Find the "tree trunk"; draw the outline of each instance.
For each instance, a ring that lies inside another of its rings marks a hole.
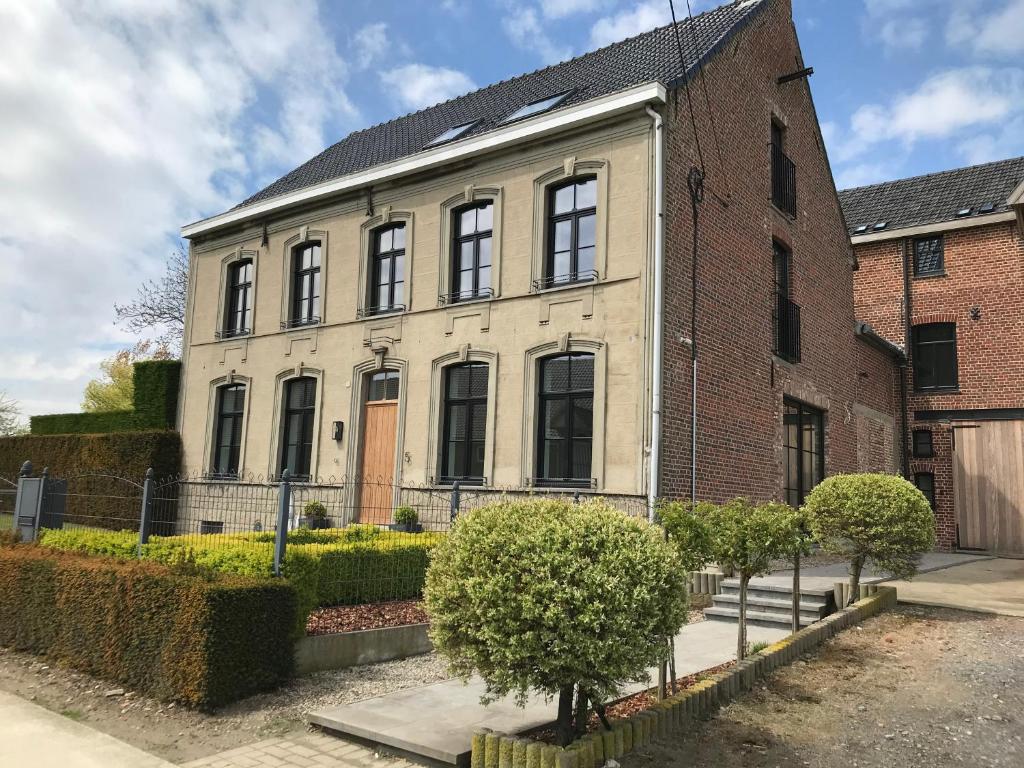
[[[577,738],[585,734],[588,718],[589,711],[588,706],[588,697],[587,693],[582,686],[578,686],[575,717],[574,728],[574,733]]]
[[[747,597],[747,588],[749,576],[741,573],[740,578],[739,611],[739,622],[737,642],[737,661],[742,661],[746,655],[746,619]]]
[[[850,594],[847,602],[847,606],[854,604],[859,598],[859,589],[861,574],[865,560],[864,556],[858,556],[851,561],[850,576]]]
[[[676,678],[676,670],[674,654],[675,650],[674,637],[671,637],[669,643],[669,667],[670,685],[672,694],[675,695],[677,691]]]
[[[557,722],[556,727],[556,740],[560,746],[566,746],[573,741],[573,732],[574,686],[568,686],[561,689],[559,693]]]
[[[792,607],[792,633],[800,632],[800,563],[801,557],[799,551],[795,554],[794,561]]]

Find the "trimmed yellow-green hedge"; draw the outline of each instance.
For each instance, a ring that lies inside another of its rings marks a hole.
[[[210,575],[150,562],[81,555],[30,545],[0,546],[0,644],[19,650],[45,655],[78,670],[166,700],[175,701],[203,709],[211,709],[282,684],[294,675],[295,590],[284,580],[256,580],[236,576]]]

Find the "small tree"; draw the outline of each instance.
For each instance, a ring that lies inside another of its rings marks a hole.
[[[11,436],[26,433],[26,427],[23,421],[19,403],[15,400],[7,396],[5,392],[0,391],[0,436]]]
[[[140,341],[134,347],[117,352],[114,356],[101,362],[100,367],[103,372],[103,377],[91,380],[86,385],[83,396],[82,410],[86,412],[101,412],[131,410],[133,406],[134,380],[134,363],[147,359],[165,360],[170,358],[170,351],[163,345],[154,346],[150,341]]]
[[[686,619],[686,600],[680,559],[659,528],[626,516],[599,500],[575,504],[561,500],[506,500],[460,515],[449,535],[434,550],[426,579],[425,596],[434,647],[447,657],[453,672],[465,678],[476,672],[486,681],[485,703],[513,692],[522,707],[530,690],[558,698],[558,739],[565,745],[585,726],[587,705],[573,707],[574,690],[580,702],[589,702],[603,715],[600,703],[616,695],[625,682],[647,678],[646,669],[664,659],[666,638],[675,634]]]
[[[135,301],[124,305],[114,304],[116,322],[122,323],[135,333],[149,335],[156,331],[158,342],[176,352],[180,350],[182,341],[187,297],[189,264],[187,253],[179,247],[167,260],[164,275],[158,280],[147,280],[138,290]]]
[[[861,574],[867,560],[896,577],[907,578],[916,574],[920,555],[935,545],[935,518],[926,497],[911,483],[899,476],[880,474],[850,474],[830,477],[815,487],[807,497],[804,508],[808,516],[811,531],[825,551],[845,556],[850,560],[850,604],[858,599]]]
[[[738,574],[740,582],[738,635],[737,640],[737,660],[742,660],[746,654],[746,636],[747,590],[750,579],[767,572],[775,558],[788,557],[796,550],[799,531],[797,512],[787,505],[773,502],[754,507],[746,498],[737,498],[719,507],[709,506],[705,514],[711,534],[713,557],[721,565],[730,567]]]
[[[658,518],[668,534],[669,541],[675,546],[686,574],[703,569],[712,558],[712,537],[706,520],[715,506],[706,502],[691,503],[672,501],[661,503],[658,509]]]

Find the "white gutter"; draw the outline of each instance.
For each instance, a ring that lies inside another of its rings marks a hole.
[[[660,487],[661,419],[663,374],[664,320],[664,296],[663,287],[664,265],[664,247],[663,243],[664,223],[663,196],[664,188],[663,147],[664,141],[662,116],[648,104],[644,109],[651,118],[654,132],[654,168],[655,172],[654,193],[653,239],[654,259],[653,289],[654,299],[650,439],[648,494],[648,517],[653,523]]]
[[[650,82],[530,119],[518,121],[503,128],[434,148],[397,160],[223,213],[182,227],[181,236],[187,239],[225,226],[240,223],[291,207],[316,201],[323,198],[436,167],[477,154],[502,148],[557,132],[567,128],[601,120],[654,101],[665,103],[667,90],[660,82]]]
[[[856,245],[884,241],[948,231],[977,227],[1015,220],[1016,215],[1013,211],[1009,211],[963,218],[931,224],[865,233],[851,236],[851,244]]]

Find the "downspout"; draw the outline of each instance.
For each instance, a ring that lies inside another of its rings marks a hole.
[[[664,294],[663,289],[664,267],[664,170],[663,149],[664,143],[663,120],[660,114],[647,104],[644,111],[651,117],[654,134],[654,191],[653,246],[654,254],[653,294],[654,300],[653,321],[651,408],[648,494],[648,517],[653,523],[660,486],[661,420],[662,402],[664,331]]]
[[[907,397],[908,375],[908,365],[911,349],[912,327],[912,296],[909,269],[909,252],[908,241],[905,237],[901,242],[903,276],[905,340],[904,349],[904,361],[900,368],[901,406],[902,425],[901,438],[901,464],[904,477],[909,480],[910,476],[908,445],[908,435],[909,423]]]

